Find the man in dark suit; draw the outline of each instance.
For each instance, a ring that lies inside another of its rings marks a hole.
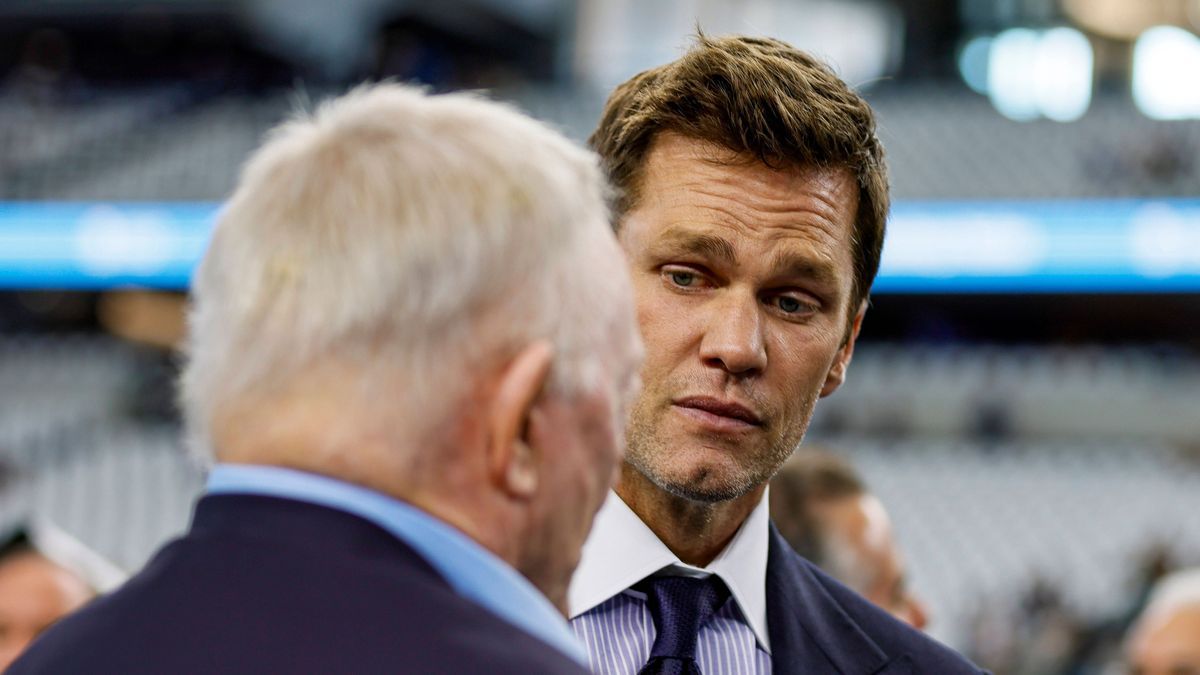
[[[894,534],[890,516],[879,498],[869,492],[866,484],[849,461],[830,452],[806,447],[793,455],[773,477],[769,491],[769,508],[773,523],[794,550],[832,576],[902,621],[922,630],[929,621],[925,603],[909,588],[904,557]]]
[[[466,95],[432,96],[394,84],[359,89],[277,129],[248,163],[195,278],[182,400],[193,446],[217,459],[188,533],[164,548],[124,586],[44,633],[12,668],[13,673],[582,673],[585,658],[564,619],[565,591],[593,516],[617,476],[626,399],[635,385],[640,350],[624,263],[608,224],[602,177],[593,156],[539,124],[501,106]]]
[[[777,40],[737,37],[714,39],[700,36],[697,45],[676,61],[639,74],[615,90],[590,141],[620,193],[615,221],[620,242],[629,258],[641,331],[646,345],[642,393],[633,406],[620,482],[599,514],[568,596],[572,628],[587,644],[591,667],[600,673],[957,673],[978,671],[961,657],[859,597],[795,554],[770,524],[765,493],[769,478],[799,445],[817,400],[834,392],[845,377],[879,264],[889,197],[883,154],[870,107],[822,63]]]

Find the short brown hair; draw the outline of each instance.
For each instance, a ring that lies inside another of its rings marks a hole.
[[[802,555],[819,566],[828,566],[825,533],[813,510],[817,504],[861,496],[867,493],[866,485],[849,462],[827,451],[809,449],[798,451],[784,464],[771,481],[769,495],[771,516],[782,536]]]
[[[696,45],[677,61],[638,74],[617,88],[608,99],[599,125],[589,139],[618,192],[615,208],[616,224],[637,203],[644,165],[655,138],[662,132],[673,132],[689,138],[710,142],[775,168],[794,166],[846,167],[856,178],[859,200],[852,242],[855,268],[853,315],[870,290],[879,266],[889,202],[887,173],[871,107],[826,66],[806,53],[776,39],[738,36],[712,39],[700,33]]]

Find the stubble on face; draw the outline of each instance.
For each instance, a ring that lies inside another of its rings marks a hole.
[[[815,393],[805,397],[800,406],[802,413],[799,419],[771,422],[771,428],[762,431],[770,433],[765,447],[756,452],[740,451],[725,439],[714,436],[707,445],[701,441],[704,450],[715,450],[722,453],[724,461],[719,464],[697,460],[690,451],[689,444],[668,441],[659,433],[670,410],[671,395],[644,391],[632,409],[626,435],[626,463],[661,490],[681,499],[706,504],[713,504],[736,499],[750,493],[767,482],[799,446],[818,397]]]
[[[726,162],[707,144],[669,135],[657,141],[648,158],[642,202],[624,219],[620,240],[628,255],[638,301],[639,321],[647,348],[642,395],[633,407],[627,433],[625,479],[654,486],[669,495],[700,504],[716,504],[749,495],[760,489],[800,444],[818,398],[830,387],[826,379],[847,343],[846,321],[851,283],[850,230],[857,205],[852,180],[844,171],[819,169],[774,171],[765,166]],[[733,400],[752,409],[760,419],[756,426],[722,433],[680,417],[679,399],[697,395]],[[771,303],[786,293],[816,303],[820,308],[801,322],[782,316]],[[666,278],[678,268],[698,277],[700,292],[683,292]],[[760,348],[758,362],[733,369],[724,362],[721,344],[734,345],[731,355],[740,358]],[[745,335],[727,327],[733,312],[755,328]]]

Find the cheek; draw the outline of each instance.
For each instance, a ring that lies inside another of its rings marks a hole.
[[[691,307],[679,297],[671,295],[663,289],[643,288],[638,291],[637,320],[644,347],[644,357],[641,369],[643,386],[649,388],[659,381],[653,375],[671,369],[681,356],[686,354],[698,332],[698,324],[701,319],[699,307]]]
[[[795,401],[802,395],[806,399],[822,386],[839,351],[840,343],[835,337],[825,332],[818,333],[810,332],[785,332],[778,335],[772,344],[774,348],[771,358],[782,388],[791,392],[790,400]]]

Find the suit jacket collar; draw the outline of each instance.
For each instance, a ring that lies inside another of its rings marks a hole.
[[[818,580],[809,564],[794,552],[772,524],[767,570],[768,620],[772,650],[773,673],[837,672],[846,675],[865,675],[885,672],[891,675],[908,672],[907,661],[904,657],[889,662],[888,656],[849,616]]]
[[[417,552],[460,595],[585,665],[586,657],[561,614],[533,584],[510,565],[451,525],[414,506],[384,494],[326,476],[274,466],[219,464],[209,473],[208,496],[257,496],[304,503],[342,512],[372,523]]]

